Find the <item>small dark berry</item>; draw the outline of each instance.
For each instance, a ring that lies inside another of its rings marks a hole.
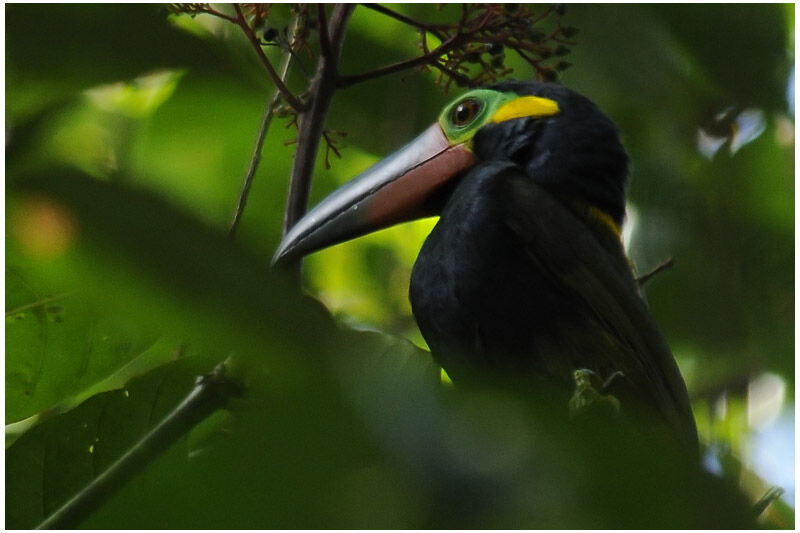
[[[490,43],[488,49],[489,54],[493,55],[491,56],[496,56],[502,54],[504,50],[504,45],[500,43]]]
[[[552,50],[548,48],[541,48],[538,52],[538,56],[542,59],[546,59],[550,58],[553,54]]]
[[[279,35],[279,34],[278,30],[274,28],[269,27],[264,30],[263,35],[264,40],[268,42],[274,42]]]
[[[496,55],[492,57],[491,61],[491,65],[496,68],[502,68],[504,65],[505,56],[504,54],[502,55]]]
[[[558,80],[558,73],[554,70],[548,70],[543,73],[543,77],[545,81],[552,82],[554,82]]]
[[[572,66],[572,63],[565,61],[561,61],[556,64],[555,68],[559,71],[563,71]]]

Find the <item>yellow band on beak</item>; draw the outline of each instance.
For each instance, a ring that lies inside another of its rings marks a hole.
[[[501,106],[492,117],[492,122],[497,123],[512,119],[528,117],[542,117],[554,115],[560,111],[557,102],[549,99],[533,96],[524,96],[513,100]]]

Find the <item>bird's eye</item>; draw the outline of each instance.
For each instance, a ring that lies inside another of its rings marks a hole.
[[[481,109],[481,103],[474,99],[468,99],[461,102],[453,109],[451,118],[453,123],[458,126],[464,126],[472,121]]]

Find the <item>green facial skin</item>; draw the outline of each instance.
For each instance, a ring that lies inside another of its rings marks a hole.
[[[452,145],[468,143],[479,129],[491,120],[498,109],[505,104],[519,97],[516,93],[505,93],[487,89],[475,89],[460,96],[445,107],[440,116],[438,122],[444,133]],[[454,123],[452,116],[455,109],[460,103],[470,99],[475,101],[481,106],[472,120],[465,124],[460,126]]]

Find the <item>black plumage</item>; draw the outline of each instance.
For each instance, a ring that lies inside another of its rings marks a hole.
[[[434,212],[441,217],[424,244],[411,274],[410,297],[416,320],[435,357],[458,385],[501,383],[515,388],[555,383],[565,388],[565,408],[576,370],[587,369],[604,378],[617,374],[608,391],[621,401],[623,412],[641,411],[697,452],[697,435],[686,388],[673,357],[642,299],[619,236],[624,217],[628,159],[615,126],[590,100],[559,85],[510,81],[470,92],[446,107],[439,120],[409,145],[350,181],[317,206],[287,234],[275,255],[275,261],[286,260],[378,228]]]
[[[595,215],[597,208],[619,224],[624,216],[627,157],[612,123],[588,100],[558,85],[507,83],[494,87],[499,90],[543,96],[557,100],[563,113],[545,120],[525,119],[484,126],[474,137],[473,149],[480,162],[464,172],[443,207],[440,220],[424,244],[412,271],[410,297],[415,318],[435,357],[457,383],[480,382],[502,377],[534,383],[544,380],[570,386],[574,369],[588,368],[604,378],[621,371],[610,390],[627,406],[648,409],[661,416],[691,446],[696,447],[697,435],[686,389],[673,357],[642,300],[618,235],[608,221]]]

